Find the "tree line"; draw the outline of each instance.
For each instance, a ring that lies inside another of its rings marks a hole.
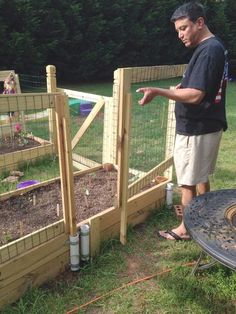
[[[88,80],[102,80],[112,78],[113,71],[119,67],[170,64],[187,63],[192,52],[187,50],[179,40],[173,26],[170,21],[170,17],[176,7],[185,2],[174,0],[115,0],[114,2],[106,0],[45,0],[41,1],[35,0],[0,0],[0,46],[1,70],[8,69],[15,69],[17,73],[36,74],[44,74],[46,64],[54,64],[57,68],[57,74],[61,81],[72,82]],[[236,59],[236,22],[235,18],[236,6],[236,0],[206,0],[201,2],[207,7],[208,24],[212,32],[221,37],[229,51],[230,59]]]

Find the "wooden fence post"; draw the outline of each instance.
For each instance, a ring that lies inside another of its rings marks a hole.
[[[167,123],[166,140],[165,159],[167,160],[169,158],[173,156],[175,139],[176,125],[175,115],[174,111],[175,107],[175,101],[171,100],[169,100],[168,105],[168,112]],[[165,171],[164,175],[171,180],[172,180],[173,172],[173,165],[172,165]],[[170,89],[174,89],[173,85],[172,87],[171,85]]]
[[[54,145],[54,150],[56,154],[58,152],[57,141],[57,136],[56,132],[57,132],[55,115],[55,111],[52,107],[51,109],[48,109],[49,123],[49,139]],[[47,80],[47,91],[48,93],[52,93],[57,91],[56,72],[56,67],[52,65],[48,65],[46,68]]]
[[[117,114],[118,106],[117,101],[111,97],[110,98],[105,100],[104,115],[104,125],[103,142],[103,146],[102,163],[109,163],[116,164],[117,162],[117,143],[118,123]]]
[[[19,76],[18,74],[15,74],[16,88],[16,92],[21,94],[21,89],[20,85]],[[23,128],[23,130],[26,132],[27,131],[26,128],[25,120],[24,111],[20,111],[20,116]]]
[[[117,164],[118,152],[117,153],[118,133],[118,115],[120,95],[120,69],[118,69],[114,72],[113,93],[112,98],[112,102],[106,103],[105,107],[105,111],[104,122],[105,122],[104,129],[104,139],[106,143],[109,142],[109,150],[108,152],[106,147],[106,154],[103,158],[103,162],[109,162],[115,164]],[[104,145],[103,147],[106,145],[104,141]],[[108,108],[109,105],[109,110]]]
[[[120,240],[122,244],[126,244],[127,224],[127,211],[128,189],[129,165],[129,151],[130,129],[131,103],[131,96],[130,92],[131,82],[131,76],[132,72],[128,69],[120,69],[120,74],[119,107],[119,116],[118,149],[118,191],[117,195],[118,199],[118,205],[121,210]]]
[[[61,179],[61,184],[62,200],[64,217],[65,229],[66,233],[68,233],[73,236],[77,233],[76,220],[75,210],[74,187],[74,181],[72,161],[72,157],[71,140],[69,124],[69,109],[67,103],[67,96],[61,95],[56,96],[56,102],[55,111],[57,127],[58,144],[59,160]]]

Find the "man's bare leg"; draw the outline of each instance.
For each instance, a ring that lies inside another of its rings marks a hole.
[[[182,197],[181,199],[183,207],[183,211],[184,209],[184,207],[187,206],[196,195],[197,194],[196,187],[197,186],[181,186]],[[172,229],[172,233],[173,232],[178,236],[181,238],[188,238],[189,236],[185,227],[183,220],[182,220],[181,224],[176,228]],[[159,231],[159,234],[163,237],[170,240],[175,240],[173,236],[172,236],[168,233],[164,231]]]
[[[210,184],[208,180],[206,183],[199,183],[197,186],[197,188],[198,194],[203,194],[210,191]]]
[[[184,209],[192,200],[197,194],[203,194],[210,191],[210,185],[209,181],[204,183],[200,183],[196,186],[181,186],[181,192],[182,194],[181,201],[184,211]],[[177,228],[172,229],[172,233],[173,232],[178,236],[182,238],[188,238],[188,234],[184,224],[183,219],[181,223]],[[163,237],[170,240],[174,240],[174,238],[169,234],[164,231],[160,231],[159,234]]]

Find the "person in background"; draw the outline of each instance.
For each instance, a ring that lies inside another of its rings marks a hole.
[[[138,102],[142,106],[152,101],[153,97],[163,96],[176,102],[175,106],[176,126],[176,135],[174,153],[174,161],[178,185],[181,187],[181,199],[183,208],[190,203],[193,198],[198,194],[202,194],[210,191],[209,175],[213,173],[217,158],[222,132],[227,129],[227,125],[225,107],[225,99],[227,76],[227,52],[222,43],[209,29],[206,23],[206,18],[203,6],[199,3],[195,2],[190,2],[182,5],[176,9],[171,18],[179,38],[184,43],[185,47],[194,49],[191,59],[187,67],[180,84],[174,89],[167,89],[151,87],[138,88],[137,92],[143,93],[143,98]],[[171,230],[159,231],[159,235],[169,240],[186,240],[190,238],[188,234],[183,220],[180,225]]]
[[[17,89],[16,86],[16,82],[14,73],[11,72],[8,76],[4,81],[4,87],[3,94],[15,94]],[[8,112],[9,121],[13,121],[12,120],[15,115],[15,113],[11,111],[12,112]]]

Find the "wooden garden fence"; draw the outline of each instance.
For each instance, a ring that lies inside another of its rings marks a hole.
[[[127,225],[135,225],[144,221],[150,214],[153,208],[158,208],[165,200],[165,193],[166,183],[172,179],[172,173],[167,171],[172,167],[173,140],[175,129],[173,117],[173,101],[169,106],[169,129],[170,135],[166,144],[166,157],[163,161],[132,184],[128,184],[129,166],[129,132],[131,116],[130,109],[132,105],[132,100],[130,89],[131,83],[171,77],[181,76],[184,70],[184,65],[176,66],[163,66],[119,69],[115,71],[114,76],[113,94],[112,98],[108,98],[93,96],[96,101],[96,107],[85,120],[84,124],[73,139],[71,139],[68,103],[68,95],[81,96],[75,92],[56,88],[56,70],[54,66],[47,66],[47,75],[48,93],[43,93],[0,95],[0,112],[20,110],[22,111],[37,107],[47,109],[49,113],[50,129],[50,144],[58,154],[60,165],[60,177],[43,182],[36,186],[44,186],[60,178],[63,201],[63,219],[46,227],[5,245],[0,248],[0,308],[6,304],[16,301],[29,289],[45,282],[63,272],[69,265],[69,235],[74,235],[82,224],[90,224],[90,256],[98,255],[101,242],[119,234],[122,243],[126,242]],[[73,181],[74,177],[97,171],[102,168],[102,164],[95,165],[91,162],[92,167],[73,173],[73,148],[92,122],[96,114],[103,105],[105,106],[106,127],[104,128],[103,147],[103,163],[112,163],[118,172],[118,182],[117,205],[106,209],[100,213],[80,223],[76,223],[75,212]],[[144,191],[143,187],[158,175],[166,175],[166,180]],[[0,196],[0,201],[10,197],[34,189],[34,185],[23,190],[10,192]],[[92,97],[90,93],[87,97]]]

